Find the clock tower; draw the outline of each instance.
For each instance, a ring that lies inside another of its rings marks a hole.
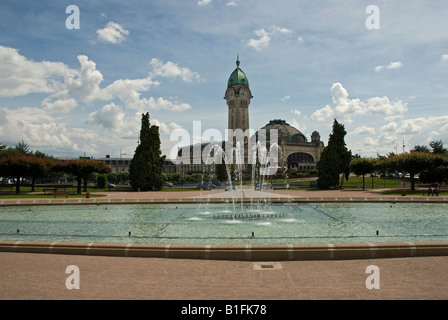
[[[240,129],[244,132],[249,129],[249,106],[252,98],[253,98],[249,86],[249,82],[245,73],[240,68],[240,62],[238,57],[236,63],[237,67],[231,75],[228,81],[228,87],[226,91],[224,99],[226,100],[228,107],[228,129],[236,130]]]

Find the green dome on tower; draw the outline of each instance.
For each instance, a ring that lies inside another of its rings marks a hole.
[[[230,77],[228,81],[228,87],[230,87],[236,85],[244,85],[248,87],[249,87],[249,82],[246,75],[239,67],[240,63],[239,59],[238,57],[236,63],[237,67],[233,72]]]

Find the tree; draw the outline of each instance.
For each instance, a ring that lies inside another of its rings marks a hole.
[[[130,163],[129,174],[130,172],[130,182],[133,190],[149,191],[150,190],[161,190],[164,182],[162,175],[165,158],[165,156],[161,156],[159,128],[158,126],[151,126],[149,120],[149,113],[142,114],[142,123],[140,133],[140,139],[133,158]]]
[[[29,146],[22,140],[22,141],[18,143],[15,147],[15,148],[19,153],[23,155],[27,155],[31,153],[29,150]]]
[[[82,181],[84,181],[84,191],[87,191],[87,182],[89,178],[93,173],[106,174],[110,172],[110,167],[105,164],[104,162],[96,160],[84,159],[74,159],[76,160],[59,161],[54,165],[53,170],[57,172],[63,172],[75,176],[77,180],[77,194],[81,194],[82,185]]]
[[[14,176],[16,180],[16,193],[20,194],[22,178],[27,177],[34,177],[38,176],[42,176],[48,172],[49,163],[44,159],[36,157],[30,156],[15,153],[11,153],[13,154],[6,155],[0,158],[0,175]],[[34,184],[32,190],[34,192]]]
[[[103,189],[107,188],[108,184],[108,176],[105,174],[99,174],[97,177],[97,187],[101,189]]]
[[[429,153],[432,151],[426,146],[423,145],[419,146],[421,145],[417,145],[409,152],[413,153],[411,152],[424,152]]]
[[[362,175],[363,179],[363,190],[365,190],[365,174],[372,173],[375,169],[375,167],[376,159],[370,158],[353,158],[350,164],[350,170],[357,175]]]
[[[227,181],[228,179],[226,165],[223,163],[219,164],[217,164],[215,165],[216,179],[221,182]]]
[[[348,180],[350,169],[350,165],[352,154],[347,148],[344,139],[347,132],[345,130],[344,125],[338,123],[335,118],[333,125],[333,131],[329,139],[328,146],[322,151],[321,158],[318,164],[318,186],[322,189],[327,189],[333,186],[340,186],[339,177],[341,173],[344,174],[346,180]]]
[[[16,194],[20,194],[20,188],[22,177],[27,176],[29,168],[29,164],[27,156],[14,154],[10,154],[0,158],[0,171],[2,175],[10,176],[14,176],[16,180]]]
[[[431,170],[424,170],[420,172],[419,178],[422,183],[440,183],[445,182],[443,183],[448,183],[448,168],[445,164],[445,166],[440,166]]]
[[[48,173],[50,165],[50,158],[41,152],[37,151],[35,152],[29,151],[29,146],[22,141],[13,148],[7,148],[3,146],[0,149],[0,156],[2,159],[1,164],[3,173],[0,172],[0,175],[14,176],[16,180],[16,193],[19,194],[22,180],[25,177],[32,177],[32,191],[35,191],[35,182],[36,178],[43,176]]]
[[[46,176],[50,173],[52,165],[54,165],[55,161],[53,157],[46,154],[37,150],[37,151],[31,153],[33,160],[30,165],[29,175],[32,179],[32,192],[35,192],[35,187],[36,179]]]
[[[384,168],[388,168],[390,172],[391,171],[399,171],[407,173],[410,175],[411,189],[413,192],[415,189],[415,175],[418,174],[424,170],[432,170],[444,164],[446,165],[446,159],[442,155],[434,154],[423,152],[413,152],[411,153],[404,153],[399,155],[395,155],[382,160],[381,159],[379,164]]]
[[[441,140],[437,141],[431,141],[430,144],[429,144],[432,149],[432,152],[435,154],[445,154],[446,149],[444,149],[444,146]]]

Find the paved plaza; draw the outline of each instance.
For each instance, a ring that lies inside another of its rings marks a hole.
[[[448,299],[448,257],[405,258],[333,261],[298,261],[264,262],[199,260],[187,260],[147,258],[103,257],[0,252],[0,299],[123,299],[200,300],[262,300],[346,299]],[[67,289],[66,282],[71,273],[66,273],[66,267],[74,265],[79,268],[79,289]],[[367,266],[377,266],[379,274],[379,289],[368,289],[366,285],[370,273],[366,273]]]
[[[141,299],[164,300],[257,300],[350,299],[448,299],[448,256],[432,257],[310,261],[231,261],[122,257],[0,252],[0,299]],[[285,191],[273,191],[269,196],[275,198],[314,201],[325,199],[377,201],[410,201],[433,201],[448,202],[447,197],[403,196],[386,196],[377,191]],[[199,197],[203,201],[206,197],[220,199],[229,194],[221,191],[187,191],[183,192],[109,193],[103,200],[154,200],[171,202]],[[77,266],[79,273],[80,289],[67,289],[67,282],[70,272],[66,273],[67,266]],[[369,289],[367,283],[371,273],[366,271],[369,266],[376,266],[378,289]],[[243,197],[250,197],[251,192],[247,192]],[[93,199],[82,199],[87,202]]]

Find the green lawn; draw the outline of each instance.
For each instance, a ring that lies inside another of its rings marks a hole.
[[[367,177],[365,179],[365,189],[387,189],[406,188],[410,188],[411,185],[408,179],[397,178]],[[344,188],[349,189],[353,188],[354,189],[362,189],[363,181],[363,177],[350,177],[348,181],[343,181]],[[420,182],[416,179],[416,185]]]
[[[365,180],[365,189],[387,189],[406,188],[410,188],[410,183],[407,179],[406,181],[401,178],[396,178],[366,177]],[[350,177],[348,181],[344,180],[343,183],[344,189],[362,189],[363,183],[363,177]],[[283,183],[288,182],[291,186],[295,183],[306,185],[310,183],[311,179],[287,179],[289,180],[281,179],[275,179],[271,181],[274,183]],[[290,188],[299,190],[310,189],[310,188]],[[313,190],[316,188],[311,188]]]
[[[422,188],[420,188],[413,191],[407,189],[406,191],[406,195],[409,196],[423,196],[422,192]],[[385,192],[385,194],[390,195],[401,195],[401,191],[399,190],[393,190],[395,191]],[[441,190],[443,191],[439,191],[439,196],[441,196],[448,195],[448,191],[446,190]],[[427,192],[425,192],[425,196],[428,196]],[[436,197],[438,196],[434,195],[432,196]]]
[[[195,191],[199,191],[199,189],[193,188],[195,189],[184,188],[186,189],[180,188],[165,188],[157,192],[180,192]]]
[[[43,198],[54,199],[54,195],[48,194],[31,194],[24,193],[20,194],[0,194],[0,199],[8,199],[27,198]],[[84,194],[79,195],[75,194],[71,194],[67,197],[70,198],[86,198],[86,195]],[[90,196],[91,198],[98,197],[104,197],[107,195],[101,194],[93,194],[93,192]],[[65,200],[65,196],[61,195],[59,195],[55,197],[58,198],[64,198]]]

